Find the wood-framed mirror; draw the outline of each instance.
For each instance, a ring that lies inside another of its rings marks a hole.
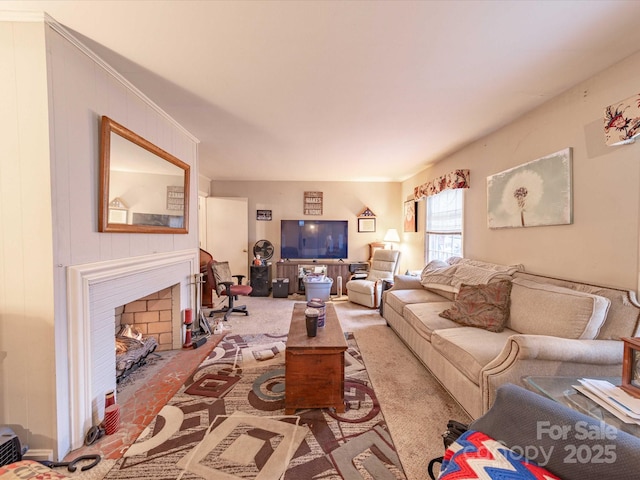
[[[190,169],[189,165],[118,123],[106,116],[102,116],[100,132],[100,181],[98,227],[100,232],[157,233],[168,233],[175,234],[188,233]]]

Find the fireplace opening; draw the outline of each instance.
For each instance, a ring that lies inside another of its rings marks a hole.
[[[142,366],[146,365],[148,356],[154,352],[159,345],[153,336],[144,336],[132,326],[125,324],[116,336],[116,383],[118,384],[122,380]]]
[[[117,308],[115,312],[116,326],[115,338],[116,362],[116,383],[118,384],[130,374],[146,364],[148,356],[157,351],[164,351],[173,349],[173,287],[169,287]]]

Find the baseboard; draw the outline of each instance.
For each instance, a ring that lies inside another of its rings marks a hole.
[[[44,461],[53,461],[53,451],[49,449],[30,449],[22,456],[23,460]]]

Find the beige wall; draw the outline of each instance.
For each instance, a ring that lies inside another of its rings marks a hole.
[[[350,260],[356,261],[366,257],[366,244],[381,239],[387,228],[397,228],[401,234],[403,256],[401,271],[419,269],[424,265],[424,200],[418,203],[419,233],[402,233],[402,202],[412,198],[415,186],[458,168],[468,168],[471,172],[471,188],[465,192],[464,256],[505,264],[521,263],[530,272],[637,290],[639,276],[640,182],[640,143],[608,148],[604,145],[603,108],[635,93],[640,72],[640,52],[578,85],[503,128],[469,145],[416,175],[388,192],[384,184],[271,182],[212,182],[212,196],[247,196],[250,200],[250,248],[257,239],[266,238],[275,244],[279,243],[279,220],[283,218],[301,218],[303,190],[325,190],[325,218],[348,218],[353,220],[350,230]],[[486,177],[563,149],[571,146],[573,155],[573,224],[564,226],[533,227],[520,229],[488,229],[487,224]],[[366,204],[379,216],[377,234],[357,234],[355,227],[355,215]],[[256,208],[273,210],[273,222],[255,222]]]
[[[275,247],[274,262],[280,257],[280,220],[287,219],[331,220],[349,220],[349,261],[359,261],[368,259],[369,253],[368,243],[382,241],[387,229],[396,228],[401,231],[402,202],[400,196],[400,183],[309,182],[265,182],[255,181],[245,182],[213,181],[211,185],[211,195],[218,197],[248,197],[249,252],[251,256],[253,246],[257,240],[266,239],[273,243]],[[303,196],[305,191],[323,191],[323,216],[303,216]],[[366,205],[376,214],[376,233],[357,233],[357,216]],[[256,209],[272,210],[272,221],[256,221]]]
[[[5,227],[0,234],[0,424],[9,425],[31,449],[52,450],[57,458],[66,454],[70,447],[69,390],[69,354],[67,314],[67,266],[190,249],[197,255],[198,235],[197,190],[192,188],[189,199],[193,209],[189,221],[189,233],[180,235],[101,233],[97,231],[99,160],[99,121],[101,115],[107,115],[192,166],[190,184],[197,185],[197,141],[156,106],[91,53],[73,41],[56,23],[30,17],[30,21],[0,21],[0,84],[3,100],[0,110],[0,219]]]
[[[473,143],[402,184],[402,196],[410,195],[414,186],[457,168],[468,168],[471,172],[471,188],[465,193],[464,256],[505,264],[522,263],[528,271],[583,281],[633,289],[638,287],[638,249],[640,170],[640,143],[614,147],[604,146],[603,111],[606,106],[637,93],[640,74],[640,52],[575,87],[505,127]],[[486,177],[504,170],[566,148],[573,148],[573,225],[510,229],[488,229],[487,224]],[[409,248],[413,251],[422,248],[421,239],[416,238]]]
[[[54,333],[54,300],[51,202],[51,182],[49,156],[49,133],[47,91],[47,68],[45,44],[45,29],[42,23],[18,23],[0,22],[0,90],[2,97],[0,112],[0,221],[3,227],[0,231],[0,425],[8,425],[18,434],[22,442],[36,448],[52,444],[56,434],[56,421]]]

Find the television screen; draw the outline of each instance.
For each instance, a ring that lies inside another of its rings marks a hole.
[[[348,255],[348,221],[344,220],[335,221],[331,220],[281,220],[281,259],[346,259]]]

